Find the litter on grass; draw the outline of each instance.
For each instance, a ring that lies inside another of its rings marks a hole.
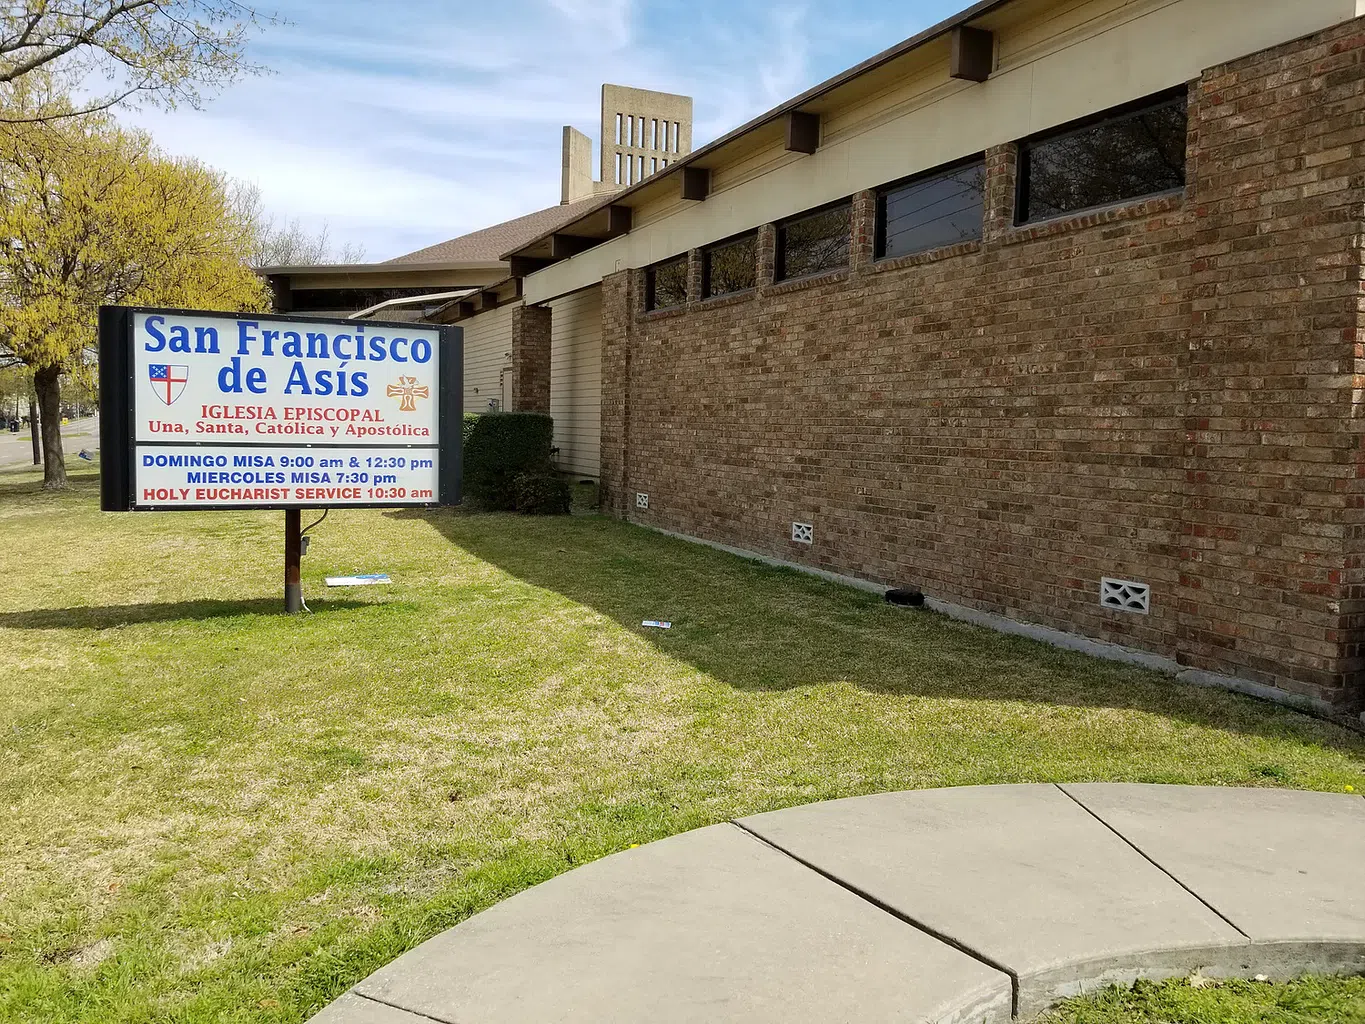
[[[325,581],[328,587],[342,587],[359,586],[390,583],[391,579],[388,573],[376,573],[347,576],[327,577]]]
[[[642,623],[642,627],[665,629],[671,629],[671,621],[649,620],[644,620]]]

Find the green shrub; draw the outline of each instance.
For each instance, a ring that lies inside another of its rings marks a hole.
[[[467,448],[469,440],[474,428],[480,417],[478,413],[464,412],[462,420],[462,450]]]
[[[530,515],[562,515],[570,513],[571,491],[569,485],[554,473],[522,473],[515,478],[515,511]]]
[[[473,425],[466,424],[467,433],[463,450],[463,493],[482,507],[492,510],[513,510],[516,506],[516,478],[521,475],[550,474],[553,420],[547,414],[511,412],[476,416]]]

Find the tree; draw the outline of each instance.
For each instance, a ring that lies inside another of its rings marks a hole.
[[[268,290],[247,264],[254,244],[253,227],[238,215],[219,174],[195,162],[169,158],[155,150],[146,134],[120,128],[104,115],[88,115],[0,135],[0,346],[31,369],[39,402],[46,488],[62,488],[66,481],[60,426],[60,377],[66,372],[89,374],[99,307],[104,304],[156,305],[229,310],[262,310],[268,307]]]
[[[366,251],[363,245],[345,242],[338,250],[331,244],[329,227],[325,222],[317,234],[309,234],[297,217],[281,223],[266,212],[259,186],[245,182],[231,182],[229,186],[235,208],[239,215],[251,224],[256,239],[250,262],[253,267],[318,265],[332,263],[359,263],[365,260]]]
[[[197,108],[202,100],[201,89],[222,87],[244,74],[262,70],[245,59],[244,46],[250,31],[273,20],[237,0],[23,0],[0,7],[0,87],[15,85],[38,72],[50,76],[63,91],[82,96],[81,102],[63,111],[0,109],[0,122],[35,122],[105,110],[122,103],[148,101],[172,107],[182,102]]]
[[[0,422],[12,417],[21,421],[27,418],[33,442],[33,464],[41,464],[41,451],[38,433],[36,399],[32,374],[23,365],[16,362],[6,363],[0,353]]]
[[[33,376],[21,364],[0,368],[0,422],[12,417],[19,418],[26,414],[28,404],[33,395]]]

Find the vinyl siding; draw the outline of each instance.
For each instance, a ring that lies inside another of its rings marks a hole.
[[[489,399],[502,399],[501,372],[504,367],[510,365],[512,304],[470,318],[461,324],[464,330],[464,411],[482,413],[489,411]]]
[[[555,426],[555,444],[559,447],[558,468],[579,477],[598,478],[600,470],[601,407],[601,289],[599,285],[580,291],[548,304],[552,310],[550,407]]]

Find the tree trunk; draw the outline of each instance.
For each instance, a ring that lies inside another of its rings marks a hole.
[[[35,388],[39,406],[44,468],[44,490],[63,490],[67,485],[67,476],[65,467],[61,433],[60,388],[59,380],[61,372],[60,366],[48,366],[35,371]]]
[[[29,415],[32,449],[33,465],[40,465],[42,461],[38,410],[35,400],[29,399]]]

